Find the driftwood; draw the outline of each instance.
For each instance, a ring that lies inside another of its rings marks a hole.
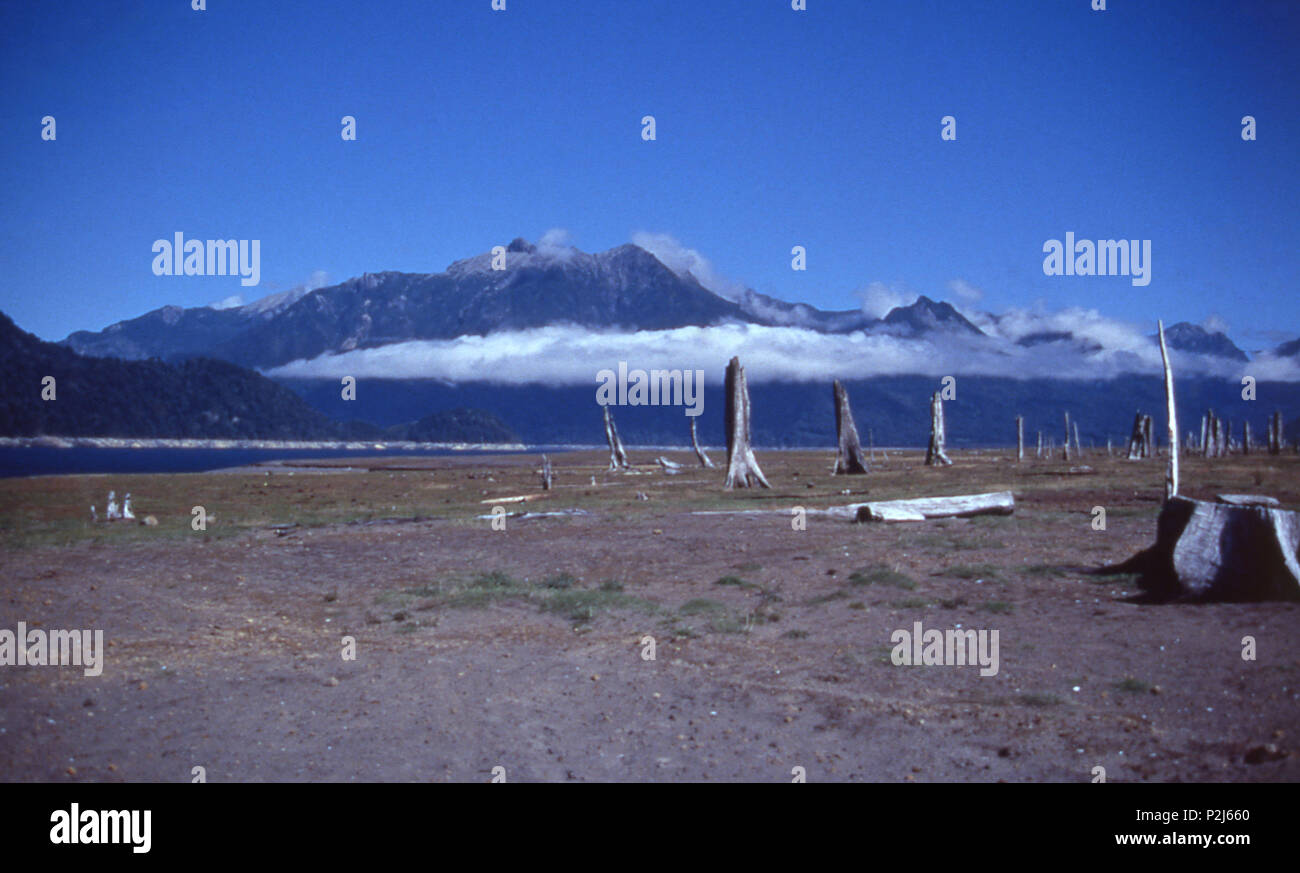
[[[885,501],[877,501],[854,505],[856,509],[855,517],[857,521],[921,521],[934,518],[967,517],[979,515],[1011,515],[1014,511],[1014,497],[1010,491],[991,493]]]
[[[1166,501],[1179,493],[1179,484],[1178,429],[1172,370],[1165,340],[1162,320],[1158,320],[1159,343],[1161,350],[1167,410],[1167,424],[1169,446],[1166,479]]]
[[[751,437],[750,402],[744,368],[740,364],[737,357],[733,357],[727,367],[725,385],[725,416],[728,469],[724,487],[728,489],[758,485],[767,488],[772,487],[764,476],[752,452]]]
[[[702,467],[709,468],[714,468],[714,464],[699,443],[697,433],[696,416],[688,416],[690,424],[690,430],[692,447]]]
[[[1178,496],[1166,501],[1158,520],[1156,544],[1122,564],[1103,569],[1101,573],[1139,573],[1139,586],[1152,598],[1164,600],[1224,601],[1300,600],[1300,514],[1268,506],[1206,502]]]
[[[682,469],[682,465],[672,461],[662,456],[656,458],[656,463],[663,469],[665,473],[671,475],[680,473]]]
[[[625,450],[620,438],[611,413],[608,406],[604,406],[604,427],[610,451],[610,462],[609,471],[629,468],[630,464]]]
[[[835,420],[837,439],[837,453],[833,475],[850,474],[864,474],[868,472],[867,462],[863,456],[859,437],[853,418],[847,392],[839,380],[834,380],[833,385],[833,399],[835,410]]]
[[[931,399],[931,434],[925,462],[926,466],[945,465],[951,465],[952,461],[947,457],[945,449],[945,429],[942,398],[940,392],[935,392]]]

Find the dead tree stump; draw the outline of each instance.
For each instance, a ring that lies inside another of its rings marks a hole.
[[[627,469],[630,465],[629,461],[608,406],[604,406],[604,423],[606,436],[610,451],[610,472],[622,469]]]
[[[733,357],[727,367],[725,387],[726,399],[725,404],[728,470],[724,488],[728,489],[760,485],[765,488],[771,487],[758,465],[752,451],[751,438],[750,403],[745,372],[737,357]]]
[[[709,468],[714,468],[714,464],[699,443],[697,433],[696,416],[688,416],[690,424],[690,431],[692,447],[702,467]]]
[[[1136,460],[1142,457],[1143,438],[1144,426],[1143,416],[1141,412],[1136,412],[1129,443],[1128,456],[1128,460]]]
[[[853,419],[847,393],[840,381],[836,380],[833,383],[833,397],[835,408],[835,421],[837,437],[837,454],[833,475],[868,473],[868,466],[861,449],[859,436]]]
[[[1023,416],[1018,415],[1016,418],[1017,438],[1017,462],[1023,462],[1024,458],[1024,421]]]
[[[550,490],[553,483],[553,473],[551,463],[548,456],[544,454],[542,456],[542,466],[541,470],[542,486],[542,490]]]
[[[1157,523],[1156,544],[1120,565],[1102,569],[1101,574],[1138,573],[1139,585],[1149,596],[1158,600],[1230,601],[1300,600],[1300,514],[1260,504],[1228,503],[1214,503],[1177,496],[1165,502]]]
[[[945,430],[942,398],[940,392],[936,392],[932,395],[931,404],[931,434],[925,462],[926,466],[943,465],[951,465],[952,461],[947,457],[945,449]]]

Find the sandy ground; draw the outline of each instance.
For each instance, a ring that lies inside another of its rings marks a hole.
[[[511,511],[583,508],[587,515],[507,520],[505,531],[480,518],[497,498],[537,493],[533,459],[423,459],[409,470],[393,460],[365,473],[134,477],[135,494],[157,494],[160,529],[92,527],[79,519],[83,496],[105,490],[105,477],[12,480],[0,486],[0,515],[10,535],[0,557],[0,627],[103,628],[107,649],[101,677],[70,667],[0,667],[0,778],[10,781],[189,781],[201,766],[208,781],[489,781],[500,766],[509,781],[790,781],[797,766],[813,781],[1090,781],[1099,765],[1109,781],[1296,781],[1300,764],[1292,750],[1300,717],[1300,605],[1288,603],[1176,605],[1135,603],[1132,577],[1090,577],[1084,569],[1121,560],[1152,541],[1160,470],[1148,463],[1134,486],[1132,465],[1099,458],[1096,476],[1066,476],[1065,466],[972,455],[946,471],[924,470],[914,458],[893,458],[867,477],[826,476],[828,453],[762,453],[774,491],[722,496],[719,473],[608,475],[592,453],[556,458],[560,488],[541,499],[504,505]],[[915,494],[957,493],[1003,486],[1017,492],[1015,516],[897,526],[812,519],[795,531],[787,515],[696,515],[699,509],[777,509]],[[897,666],[890,661],[891,632],[930,626],[999,630],[999,671],[982,677],[977,667]],[[1295,506],[1300,464],[1251,458],[1227,461],[1201,474],[1206,486],[1271,493]],[[206,493],[217,518],[209,532],[189,532],[183,505]],[[324,501],[348,511],[331,520],[304,508]],[[1095,505],[1108,507],[1107,530],[1091,528]],[[1242,637],[1255,637],[1258,659],[1242,660]],[[25,516],[14,507],[36,494],[42,505]],[[356,639],[356,660],[342,658],[344,636]]]

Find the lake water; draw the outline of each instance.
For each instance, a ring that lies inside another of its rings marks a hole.
[[[445,449],[376,451],[371,450],[319,449],[258,449],[114,448],[78,447],[70,448],[37,447],[0,447],[0,477],[98,473],[176,473],[201,472],[253,464],[273,460],[303,460],[325,458],[347,458],[359,461],[375,458],[480,454],[510,454],[518,452],[486,451],[458,451]]]

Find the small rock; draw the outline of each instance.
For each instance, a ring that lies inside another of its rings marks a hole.
[[[1282,759],[1287,757],[1289,753],[1272,742],[1251,748],[1244,756],[1245,762],[1249,764],[1258,764]]]
[[[157,527],[159,523],[156,517],[152,515],[147,515],[139,522],[143,525],[153,527]]]
[[[75,767],[70,766],[64,771],[70,776],[77,776],[77,771]]]
[[[326,680],[324,684],[329,687],[337,687],[340,683],[339,679],[335,677],[331,676]]]

